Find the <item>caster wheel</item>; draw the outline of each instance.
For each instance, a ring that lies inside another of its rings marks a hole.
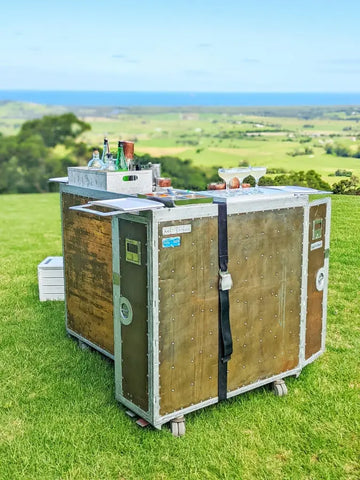
[[[88,345],[81,340],[79,338],[78,343],[80,349],[85,351],[90,349],[89,345]]]
[[[182,416],[175,419],[170,422],[170,426],[171,432],[174,437],[180,437],[185,435],[185,430],[186,432],[185,425],[185,420],[184,416]]]
[[[288,390],[286,384],[284,383],[281,385],[283,393],[281,394],[284,396],[288,394]]]
[[[288,392],[287,387],[284,381],[285,380],[278,380],[273,383],[273,391],[275,396],[283,396],[287,395]]]

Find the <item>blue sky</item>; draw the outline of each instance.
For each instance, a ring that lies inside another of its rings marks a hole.
[[[360,1],[308,0],[267,0],[249,1],[181,0],[88,1],[78,0],[0,0],[0,89],[24,89],[99,90],[260,92],[292,91],[317,92],[358,92],[360,88],[360,25]]]

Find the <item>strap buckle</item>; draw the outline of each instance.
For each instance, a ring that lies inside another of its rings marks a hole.
[[[219,280],[219,289],[223,291],[227,291],[231,289],[233,285],[233,283],[231,275],[228,271],[223,271],[219,270],[220,279]]]

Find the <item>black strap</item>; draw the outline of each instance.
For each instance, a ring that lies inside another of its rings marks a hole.
[[[219,351],[218,374],[218,395],[219,401],[226,399],[227,391],[227,363],[230,359],[233,351],[232,339],[230,323],[229,306],[229,291],[219,289]],[[227,224],[227,206],[225,202],[218,205],[218,239],[219,261],[219,268],[221,272],[227,272],[228,264],[228,247]]]

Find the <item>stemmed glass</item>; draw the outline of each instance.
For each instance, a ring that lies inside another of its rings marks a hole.
[[[238,178],[240,186],[239,187],[240,192],[242,192],[242,185],[244,178],[246,178],[250,173],[251,175],[251,171],[250,167],[244,168],[236,167],[238,168],[228,168],[230,169],[220,168],[218,171],[219,176],[225,181],[226,185],[226,191],[229,196],[230,194],[230,183],[231,179],[235,177]]]
[[[267,170],[266,167],[252,167],[251,170],[250,174],[255,180],[255,190],[258,191],[259,191],[259,181],[261,177],[265,175]]]
[[[234,168],[235,174],[239,181],[239,188],[241,193],[243,193],[243,182],[246,177],[251,174],[251,167],[245,167],[243,168]]]
[[[229,194],[230,192],[230,183],[231,179],[235,176],[231,169],[220,168],[218,171],[218,174],[220,178],[221,178],[225,181],[226,187],[226,193]]]

